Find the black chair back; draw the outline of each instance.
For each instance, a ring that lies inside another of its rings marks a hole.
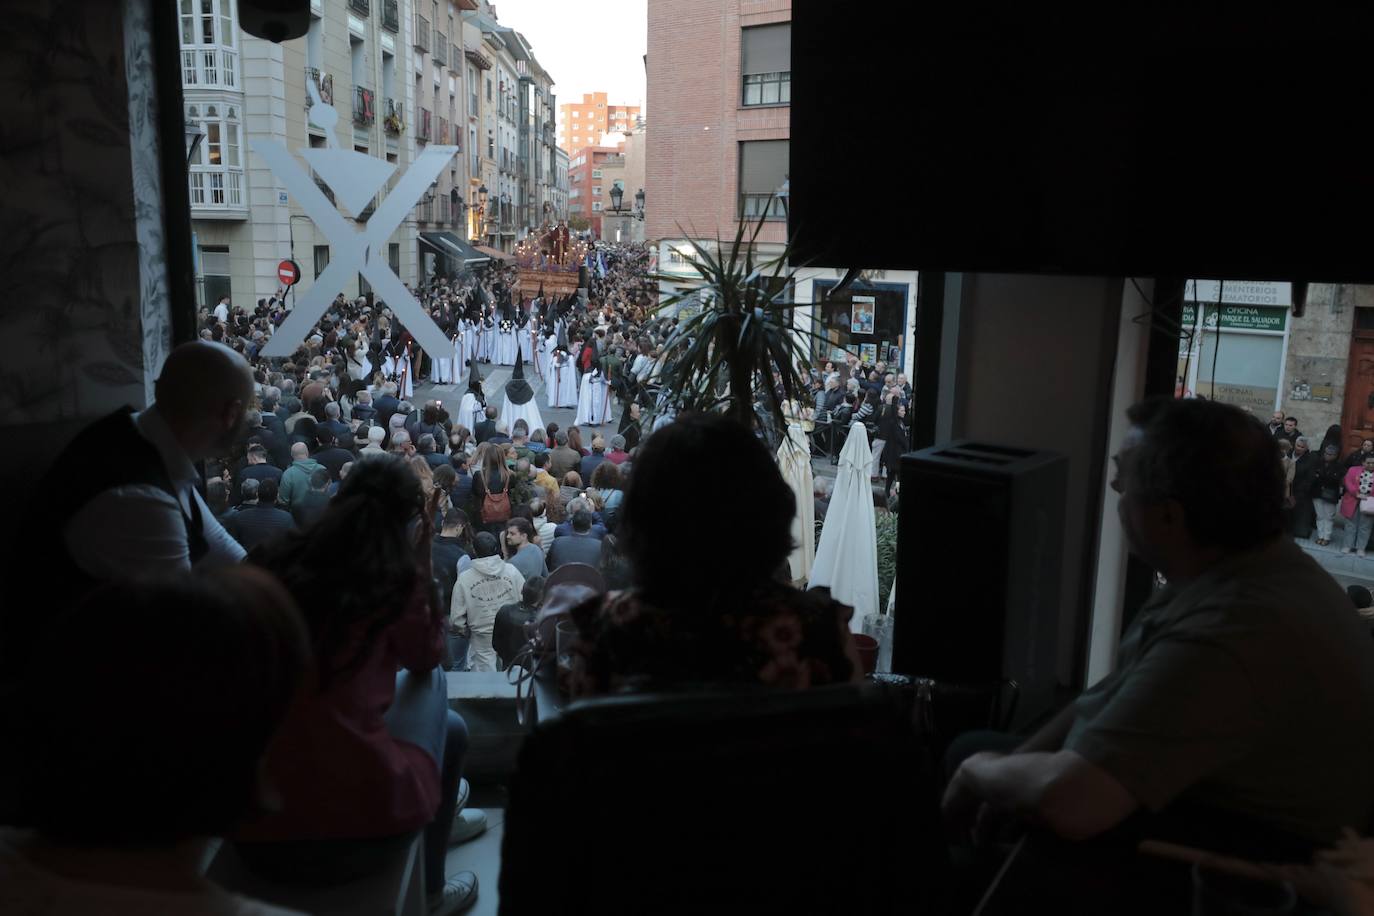
[[[706,913],[911,914],[926,911],[944,871],[936,786],[912,725],[911,693],[869,684],[790,692],[720,691],[612,697],[574,703],[555,718],[539,724],[522,748],[507,810],[500,882],[501,913],[694,914]]]

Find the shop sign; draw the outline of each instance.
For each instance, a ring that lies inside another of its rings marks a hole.
[[[1267,387],[1217,383],[1214,390],[1210,382],[1199,380],[1198,393],[1220,402],[1234,405],[1247,410],[1257,416],[1267,416],[1275,407],[1277,388]]]
[[[1222,305],[1219,327],[1223,330],[1243,330],[1266,331],[1281,333],[1285,330],[1289,309],[1285,306],[1275,307],[1240,305]],[[1218,330],[1217,305],[1208,303],[1204,312],[1204,329],[1210,331]],[[1196,303],[1188,302],[1183,307],[1182,322],[1184,329],[1193,329],[1196,324]]]
[[[1227,280],[1223,283],[1215,280],[1189,280],[1185,288],[1184,299],[1189,302],[1217,302],[1220,294],[1223,303],[1232,304],[1289,307],[1292,301],[1291,282],[1243,281]]]

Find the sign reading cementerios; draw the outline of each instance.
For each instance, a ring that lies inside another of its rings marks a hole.
[[[1219,301],[1229,304],[1290,307],[1292,302],[1292,286],[1290,282],[1271,281],[1203,280],[1188,280],[1183,298],[1187,302],[1204,302],[1215,303]]]

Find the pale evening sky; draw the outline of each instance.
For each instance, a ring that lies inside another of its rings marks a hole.
[[[644,59],[647,37],[647,0],[587,0],[578,4],[563,0],[496,0],[495,6],[501,25],[520,31],[531,45],[535,56],[554,81],[558,104],[580,101],[583,92],[607,91],[610,104],[646,105]]]

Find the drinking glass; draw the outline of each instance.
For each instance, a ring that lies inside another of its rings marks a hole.
[[[875,613],[865,616],[863,623],[863,633],[875,639],[878,644],[878,656],[875,670],[880,673],[890,673],[893,647],[893,618],[889,614]]]

